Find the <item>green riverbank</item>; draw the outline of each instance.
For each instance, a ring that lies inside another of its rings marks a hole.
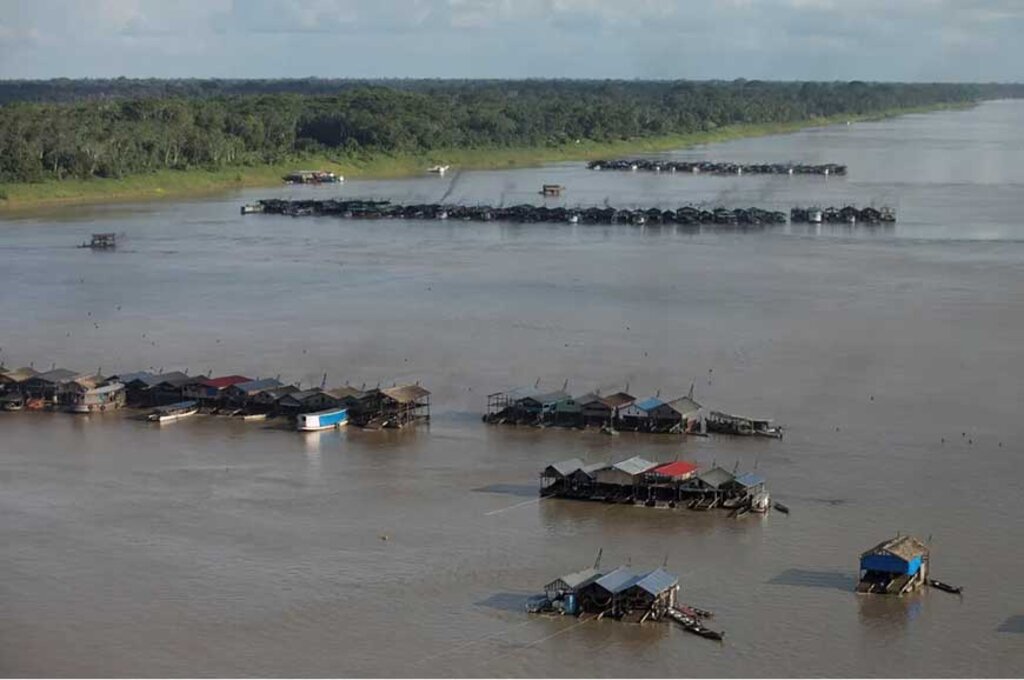
[[[348,179],[405,177],[423,173],[428,166],[447,163],[453,169],[495,169],[532,166],[561,161],[579,161],[602,157],[670,150],[749,137],[788,133],[807,128],[855,121],[874,120],[908,114],[967,107],[960,105],[938,105],[928,107],[898,109],[862,116],[837,116],[774,124],[741,124],[688,134],[638,138],[607,142],[581,141],[566,145],[520,148],[438,149],[423,154],[344,157],[330,154],[298,157],[291,161],[274,165],[232,167],[215,170],[166,170],[118,179],[67,180],[36,183],[0,184],[0,213],[70,205],[191,197],[251,187],[270,187],[280,185],[282,176],[301,167],[335,171]]]

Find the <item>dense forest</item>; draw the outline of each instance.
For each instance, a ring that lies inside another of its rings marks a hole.
[[[872,114],[901,108],[960,103],[1024,94],[1020,86],[965,84],[820,83],[745,81],[390,81],[386,82],[303,80],[270,81],[120,80],[102,81],[12,81],[0,84],[0,163],[0,182],[34,182],[46,179],[120,177],[163,169],[216,168],[274,163],[315,153],[328,153],[342,160],[360,155],[421,153],[436,149],[559,145],[578,139],[601,141],[696,132],[742,123],[785,123],[823,116]]]

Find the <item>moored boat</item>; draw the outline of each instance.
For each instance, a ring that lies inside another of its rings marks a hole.
[[[0,399],[0,408],[5,411],[20,411],[24,409],[25,405],[25,399],[19,394],[9,394]]]
[[[149,421],[162,423],[175,421],[195,414],[199,409],[199,405],[197,401],[184,401],[158,407],[146,417]]]
[[[343,408],[334,408],[316,412],[299,414],[297,417],[296,429],[300,431],[313,431],[333,429],[347,425],[348,419],[347,410]]]

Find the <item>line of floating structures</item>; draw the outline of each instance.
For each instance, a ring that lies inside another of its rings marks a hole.
[[[347,219],[399,219],[450,220],[481,222],[500,221],[518,223],[618,224],[739,225],[753,226],[787,224],[785,212],[755,207],[739,208],[682,206],[676,209],[647,208],[621,209],[606,206],[579,208],[538,206],[526,204],[504,207],[433,203],[403,204],[382,200],[311,200],[264,199],[241,207],[241,214],[258,213],[293,216],[332,216]],[[839,208],[795,208],[790,215],[794,222],[814,222],[814,214],[853,216],[833,221],[872,223],[895,222],[895,211],[889,208],[857,208],[852,205]]]
[[[106,375],[86,373],[56,367],[42,373],[29,367],[8,370],[0,365],[0,411],[34,410],[67,411],[74,413],[98,413],[130,408],[144,409],[148,420],[160,423],[172,422],[198,414],[233,416],[245,421],[281,418],[296,429],[305,431],[333,429],[351,423],[367,429],[400,428],[430,419],[430,392],[417,383],[369,388],[348,386],[326,388],[326,373],[322,385],[303,389],[298,385],[285,383],[276,378],[254,378],[238,375],[191,375],[178,371],[157,373],[142,371]]]
[[[771,508],[771,499],[763,478],[754,473],[736,474],[716,465],[701,473],[697,464],[686,461],[677,461],[661,464],[636,456],[619,462],[586,464],[577,458],[550,464],[540,472],[540,496],[669,509],[689,509],[704,512],[716,508],[728,509],[735,517],[751,513],[767,513]]]
[[[769,418],[756,418],[730,414],[714,410],[706,411],[704,406],[694,399],[693,393],[675,398],[648,397],[638,398],[624,391],[605,394],[593,392],[575,396],[562,389],[547,390],[534,386],[533,388],[519,387],[488,395],[484,422],[496,425],[524,425],[537,427],[600,428],[603,433],[613,435],[621,431],[668,434],[686,434],[703,436],[710,432],[746,436],[757,436],[781,439],[784,431]]]
[[[586,168],[595,170],[666,172],[682,172],[694,174],[737,175],[751,174],[766,175],[802,175],[843,176],[847,174],[847,166],[839,164],[753,163],[752,164],[708,161],[679,161],[648,159],[616,159],[614,160],[595,160],[588,163]]]

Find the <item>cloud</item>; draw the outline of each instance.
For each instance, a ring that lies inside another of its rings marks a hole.
[[[1018,0],[611,0],[174,0],[7,0],[14,8],[0,17],[0,77],[111,76],[187,76],[278,77],[316,75],[335,77],[610,77],[904,80],[1020,79],[1016,64],[1024,63],[1024,4]]]

